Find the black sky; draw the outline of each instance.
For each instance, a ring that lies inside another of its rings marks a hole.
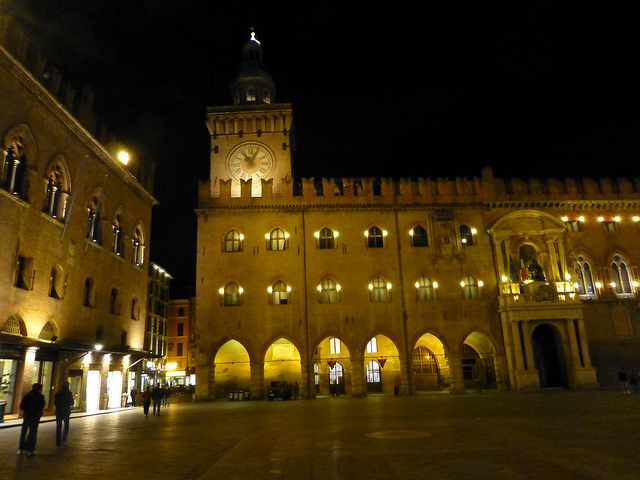
[[[206,106],[230,104],[228,85],[241,59],[241,49],[253,26],[264,49],[265,63],[278,86],[278,101],[293,103],[296,133],[294,177],[382,176],[387,177],[479,177],[483,165],[493,167],[496,177],[639,177],[638,56],[638,17],[633,2],[396,2],[365,10],[360,2],[313,2],[178,0],[20,0],[20,17],[50,59],[76,84],[90,84],[96,92],[96,112],[122,140],[136,146],[140,154],[157,162],[155,195],[161,205],[154,208],[151,257],[175,276],[177,284],[193,283],[195,272],[195,214],[198,180],[207,177],[210,142],[205,125]]]

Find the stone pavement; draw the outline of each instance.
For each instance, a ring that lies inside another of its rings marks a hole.
[[[20,428],[0,428],[0,479],[117,479],[206,480],[381,479],[445,479],[536,479],[547,480],[566,479],[631,480],[640,478],[640,394],[625,394],[615,391],[555,391],[537,393],[429,394],[410,397],[375,396],[366,398],[332,397],[306,401],[249,401],[176,404],[162,410],[160,417],[144,417],[140,408],[72,419],[69,446],[59,449],[55,447],[55,422],[41,424],[35,457],[16,456]]]

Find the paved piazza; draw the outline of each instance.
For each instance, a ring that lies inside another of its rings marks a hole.
[[[49,417],[40,426],[35,457],[16,456],[20,429],[11,419],[0,427],[0,480],[116,479],[173,480],[380,479],[492,479],[596,479],[635,480],[640,478],[640,394],[605,391],[586,392],[556,391],[540,393],[427,394],[412,397],[322,398],[304,401],[255,401],[172,404],[157,417],[144,417],[140,408],[73,418],[68,446],[55,448],[55,424]]]

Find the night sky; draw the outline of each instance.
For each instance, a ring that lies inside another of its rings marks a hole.
[[[208,174],[209,139],[205,124],[207,106],[231,104],[228,85],[241,61],[241,50],[253,26],[264,50],[264,60],[278,88],[278,101],[293,103],[295,122],[294,177],[480,177],[482,167],[490,165],[501,178],[640,177],[639,156],[638,74],[639,18],[633,2],[395,2],[363,11],[361,2],[312,2],[181,0],[16,0],[18,16],[32,38],[72,84],[92,86],[96,93],[95,109],[100,120],[141,156],[157,162],[155,196],[160,202],[153,215],[151,258],[173,274],[177,286],[195,282],[195,213],[198,181]]]

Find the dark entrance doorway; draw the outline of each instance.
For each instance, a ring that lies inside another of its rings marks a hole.
[[[540,386],[543,388],[552,388],[565,387],[563,364],[560,357],[556,335],[551,327],[547,325],[541,325],[534,330],[532,336],[532,342],[535,365],[539,373]]]

